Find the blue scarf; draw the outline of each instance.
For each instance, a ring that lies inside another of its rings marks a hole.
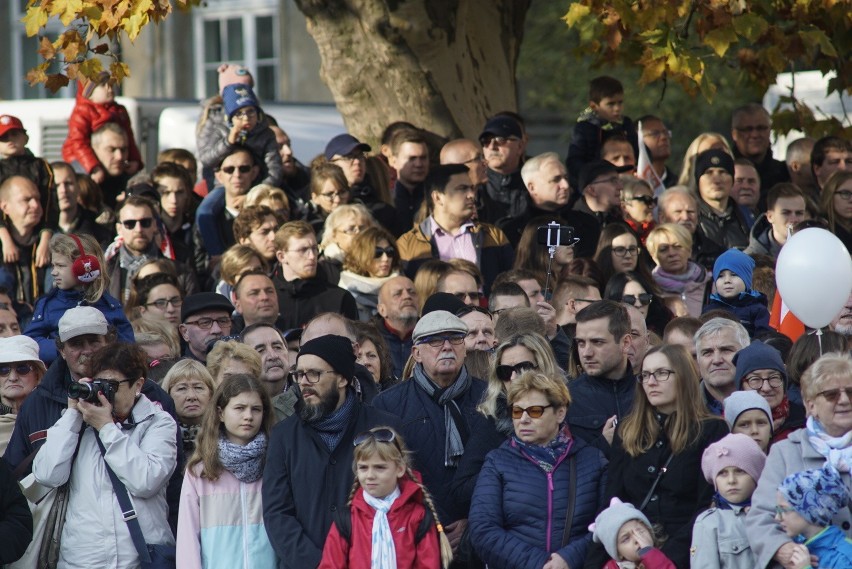
[[[555,438],[543,446],[525,443],[519,439],[516,435],[512,434],[512,441],[522,452],[535,461],[542,470],[549,473],[554,469],[559,459],[567,453],[573,444],[573,439],[567,423],[563,423]]]
[[[345,402],[336,411],[324,418],[312,423],[312,427],[316,430],[328,449],[333,452],[341,440],[355,406],[355,397],[351,391],[347,389]]]
[[[742,508],[751,506],[751,498],[748,499],[742,502],[736,503],[731,502],[726,499],[717,491],[716,491],[713,497],[713,501],[715,504],[717,509],[728,510],[732,510],[734,506]]]

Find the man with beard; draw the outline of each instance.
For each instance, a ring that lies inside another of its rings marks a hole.
[[[217,293],[209,292],[203,292],[188,296],[184,299],[181,309],[181,323],[178,328],[179,333],[186,344],[184,357],[191,358],[206,364],[207,353],[214,342],[231,334],[233,306],[225,297]]]
[[[436,310],[423,316],[414,329],[412,355],[416,364],[411,378],[379,394],[373,402],[374,408],[398,414],[403,424],[401,432],[414,457],[414,466],[422,475],[424,484],[431,490],[438,515],[454,548],[459,542],[467,524],[467,512],[459,510],[450,493],[450,487],[470,433],[470,428],[477,413],[476,407],[484,394],[486,383],[469,375],[464,365],[466,351],[464,342],[469,329],[460,318],[444,310]]]
[[[290,364],[288,345],[280,331],[270,324],[259,322],[246,327],[241,334],[241,341],[258,352],[261,357],[263,369],[261,380],[271,399],[273,408],[275,412],[275,423],[279,422],[293,414],[298,396],[294,387],[287,382]]]
[[[852,336],[852,294],[851,292],[844,306],[836,317],[832,321],[829,326],[833,330],[847,337],[847,339]]]
[[[83,233],[91,235],[100,243],[110,240],[114,234],[97,222],[95,213],[81,206],[78,202],[80,191],[76,178],[76,174],[71,165],[64,162],[54,162],[50,164],[54,174],[57,203],[59,215],[58,220],[58,227],[64,233],[71,233],[78,234]]]
[[[387,343],[391,355],[394,376],[401,377],[413,344],[411,336],[419,317],[419,298],[413,281],[406,276],[397,276],[385,282],[379,290],[377,309],[376,326]]]
[[[298,414],[291,416],[274,427],[270,438],[263,478],[262,502],[265,528],[283,567],[292,568],[317,567],[321,559],[323,545],[336,511],[346,505],[353,482],[353,441],[356,435],[379,425],[398,427],[399,418],[360,403],[351,386],[354,375],[355,358],[350,341],[342,336],[325,335],[302,344],[291,379],[298,384],[302,395]]]

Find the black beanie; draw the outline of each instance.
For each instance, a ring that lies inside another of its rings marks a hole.
[[[695,180],[697,185],[701,177],[709,168],[721,168],[725,170],[732,176],[734,175],[734,160],[732,156],[725,151],[720,149],[711,149],[698,154],[695,159]]]
[[[460,310],[466,308],[464,302],[450,293],[438,292],[427,298],[423,306],[421,317],[433,311],[442,310],[455,314]]]
[[[354,376],[355,362],[355,357],[351,341],[346,337],[328,334],[308,341],[300,346],[298,358],[304,355],[313,355],[319,357],[328,363],[333,369],[347,379],[351,381]]]

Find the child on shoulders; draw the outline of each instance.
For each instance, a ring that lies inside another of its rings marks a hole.
[[[755,262],[750,256],[736,249],[730,249],[718,257],[714,264],[713,271],[713,277],[715,285],[715,292],[711,294],[709,303],[703,308],[703,313],[717,309],[721,309],[734,313],[752,338],[759,333],[772,331],[769,325],[769,315],[766,296],[752,289],[752,281]]]

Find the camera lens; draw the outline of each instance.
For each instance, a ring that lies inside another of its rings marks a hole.
[[[87,401],[94,395],[92,387],[89,383],[81,382],[73,382],[68,389],[68,394],[69,398]]]

